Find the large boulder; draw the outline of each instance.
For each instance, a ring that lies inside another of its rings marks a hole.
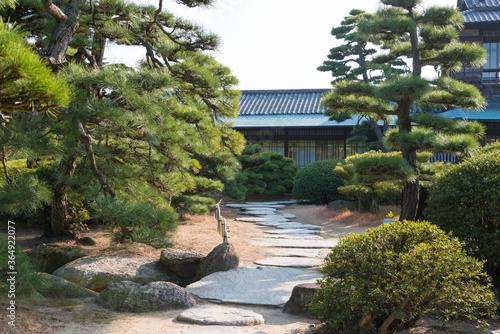
[[[43,288],[39,290],[41,294],[46,297],[76,298],[98,297],[100,295],[96,292],[77,285],[62,278],[45,273],[38,273],[43,279]]]
[[[144,257],[114,256],[89,256],[78,259],[67,264],[52,273],[56,276],[63,278],[80,286],[99,292],[103,290],[112,283],[124,281],[131,281],[139,283],[147,283],[157,281],[165,281],[172,282],[177,284],[182,282],[180,278],[162,266],[160,262],[154,258]]]
[[[57,269],[66,264],[76,259],[86,256],[84,249],[78,246],[61,247],[55,244],[40,244],[31,251],[28,254],[33,265],[36,271],[43,272],[51,274]]]
[[[237,268],[239,263],[239,256],[237,255],[234,246],[230,243],[226,242],[219,245],[212,250],[201,262],[196,272],[196,280],[198,280],[213,273],[221,271],[226,271]]]
[[[175,249],[166,249],[161,252],[160,261],[166,268],[174,273],[178,276],[183,279],[183,287],[195,281],[196,279],[196,272],[198,267],[202,261],[205,255],[201,253],[183,250]]]
[[[186,309],[196,305],[195,299],[183,288],[175,284],[168,282],[154,282],[144,285],[127,281],[116,283],[110,284],[107,289],[100,294],[97,302],[107,308],[118,311],[131,312],[146,312],[161,311],[173,309]]]
[[[283,312],[289,313],[293,315],[306,315],[313,316],[313,312],[309,309],[308,305],[312,300],[315,293],[319,288],[319,285],[315,283],[303,283],[305,284],[300,284],[294,287],[290,298],[283,308]]]

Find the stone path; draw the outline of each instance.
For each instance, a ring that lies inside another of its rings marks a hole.
[[[305,283],[315,283],[321,276],[318,270],[329,251],[338,243],[338,239],[326,239],[321,236],[319,226],[294,222],[295,215],[283,212],[287,205],[296,203],[294,201],[277,202],[249,202],[242,204],[227,204],[226,207],[239,208],[242,215],[235,220],[257,225],[263,230],[264,234],[263,238],[255,238],[247,240],[251,244],[269,247],[260,253],[264,256],[269,256],[254,262],[260,266],[256,268],[239,268],[223,272],[216,272],[186,287],[187,291],[205,300],[213,302],[282,307],[289,299],[294,286]],[[236,325],[240,326],[251,325],[251,323],[236,323],[232,320],[244,319],[248,316],[252,323],[258,315],[248,315],[248,310],[223,307],[197,307],[186,311],[175,320],[185,322],[212,325],[201,327],[188,327],[163,333],[169,334],[180,333],[192,334],[201,333],[264,333],[247,328],[231,327]]]

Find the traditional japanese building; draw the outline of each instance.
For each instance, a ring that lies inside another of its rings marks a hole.
[[[324,111],[320,105],[321,95],[330,89],[299,89],[297,90],[243,90],[240,102],[239,117],[233,120],[234,127],[241,132],[250,143],[257,143],[262,146],[265,151],[275,151],[293,159],[297,165],[302,167],[318,160],[341,158],[365,151],[365,142],[346,143],[346,139],[349,137],[354,125],[360,120],[357,116],[342,122],[330,121],[328,116],[324,115]],[[369,138],[369,140],[376,140],[376,138]]]
[[[366,150],[364,142],[347,143],[346,139],[350,137],[353,126],[361,121],[357,116],[342,122],[330,121],[320,106],[321,95],[330,89],[299,89],[295,90],[243,90],[238,118],[233,120],[234,127],[241,132],[250,143],[259,143],[265,151],[275,151],[293,159],[297,165],[302,167],[318,160],[346,157]],[[485,143],[500,140],[500,0],[458,0],[457,4],[464,16],[464,28],[460,33],[460,39],[465,42],[480,43],[487,51],[487,62],[480,68],[465,67],[454,76],[458,79],[470,83],[479,88],[489,103],[484,111],[468,111],[460,109],[449,110],[439,115],[453,119],[464,119],[481,121],[487,127]],[[373,137],[368,141],[376,141]]]

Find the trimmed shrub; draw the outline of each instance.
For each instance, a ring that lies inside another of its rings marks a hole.
[[[474,155],[460,164],[454,166],[441,177],[436,182],[429,190],[429,197],[425,212],[426,218],[447,232],[451,230],[453,234],[465,243],[465,248],[469,254],[481,260],[486,260],[485,269],[492,276],[495,287],[500,288],[500,155],[499,144],[495,145],[490,145],[476,151]]]
[[[333,201],[344,198],[339,192],[337,188],[343,185],[343,181],[334,171],[334,170],[338,163],[344,161],[341,159],[331,159],[329,160],[316,161],[306,166],[298,172],[293,188],[293,194],[295,199],[315,204],[326,204]]]
[[[342,329],[344,333],[377,333],[385,333],[393,321],[404,322],[423,316],[431,316],[445,319],[463,317],[474,319],[491,316],[496,311],[497,303],[491,290],[490,278],[483,271],[483,263],[465,253],[462,249],[462,243],[428,222],[399,221],[368,230],[364,235],[352,235],[342,239],[337,247],[332,250],[325,259],[325,266],[321,269],[324,276],[319,282],[320,288],[314,298],[311,307],[317,318],[336,329]]]
[[[266,152],[262,152],[262,148],[256,144],[249,144],[245,149],[241,155],[237,157],[242,166],[241,172],[236,176],[234,181],[227,184],[223,194],[242,200],[249,194],[261,194],[269,196],[273,196],[280,195],[292,192],[295,177],[299,169],[294,163],[293,159],[284,157],[282,154],[270,151]]]

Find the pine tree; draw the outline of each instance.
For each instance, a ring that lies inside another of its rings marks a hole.
[[[370,40],[385,49],[386,53],[375,56],[371,62],[376,65],[384,64],[407,57],[411,62],[411,73],[404,75],[389,75],[379,83],[373,84],[360,81],[344,80],[335,84],[334,89],[324,97],[324,107],[332,113],[339,114],[343,113],[371,115],[383,119],[395,114],[398,118],[398,126],[385,142],[392,149],[401,150],[403,157],[412,169],[417,170],[417,151],[439,148],[442,152],[463,152],[477,144],[476,136],[481,134],[482,128],[477,126],[468,126],[463,124],[459,127],[443,128],[441,123],[434,118],[427,118],[423,127],[413,127],[412,122],[420,121],[411,114],[412,108],[418,109],[418,105],[429,104],[446,107],[451,106],[466,108],[480,108],[486,104],[480,93],[475,87],[455,80],[447,76],[442,76],[437,79],[427,79],[422,76],[422,68],[429,65],[438,68],[445,74],[460,69],[463,63],[478,67],[485,61],[485,51],[479,45],[459,43],[457,27],[462,23],[462,17],[458,9],[443,7],[431,7],[419,12],[420,0],[381,0],[384,5],[372,18],[360,20],[359,32],[369,36]],[[415,220],[418,202],[419,179],[404,182],[401,205],[401,219]]]
[[[395,60],[384,64],[376,65],[369,62],[370,58],[376,53],[372,43],[370,43],[367,36],[359,31],[358,28],[360,21],[370,19],[373,15],[357,9],[350,10],[349,16],[345,17],[340,26],[332,28],[331,34],[337,39],[344,41],[341,45],[330,49],[328,60],[323,62],[323,65],[318,67],[318,71],[331,72],[333,79],[332,84],[342,80],[361,80],[366,83],[371,82],[377,82],[383,79],[385,73],[400,74],[405,72],[404,68],[406,64],[400,60]],[[369,117],[370,127],[377,137],[379,147],[382,147],[383,134],[377,121],[379,118]],[[330,115],[332,120],[342,121],[351,116],[347,114],[332,113],[331,111],[326,113]]]
[[[57,117],[49,123],[50,132],[58,135],[54,140],[58,149],[54,154],[59,160],[58,179],[53,188],[51,224],[53,234],[71,233],[71,222],[78,213],[68,194],[84,195],[84,202],[94,202],[88,209],[95,212],[94,218],[109,221],[121,210],[137,210],[137,217],[143,217],[142,210],[155,212],[150,206],[165,210],[165,214],[151,214],[151,225],[139,226],[136,232],[120,225],[122,232],[143,240],[144,234],[159,235],[153,230],[157,218],[166,222],[174,217],[168,212],[173,205],[195,210],[203,210],[203,206],[214,202],[203,195],[222,191],[221,181],[202,174],[202,164],[196,159],[196,155],[237,154],[243,149],[243,137],[224,121],[224,117],[236,117],[239,94],[233,87],[237,82],[228,69],[215,61],[207,52],[217,50],[218,37],[208,34],[200,27],[163,11],[161,0],[159,8],[139,6],[118,0],[106,0],[97,2],[69,1],[63,14],[54,3],[45,0],[42,6],[27,0],[15,11],[10,11],[11,19],[26,23],[37,48],[73,88],[73,100],[69,107],[59,109]],[[146,51],[146,57],[137,70],[120,64],[104,64],[104,53],[108,42],[126,45],[142,45]],[[208,4],[207,0],[197,1],[177,1],[190,7]],[[24,14],[33,13],[28,23]]]

